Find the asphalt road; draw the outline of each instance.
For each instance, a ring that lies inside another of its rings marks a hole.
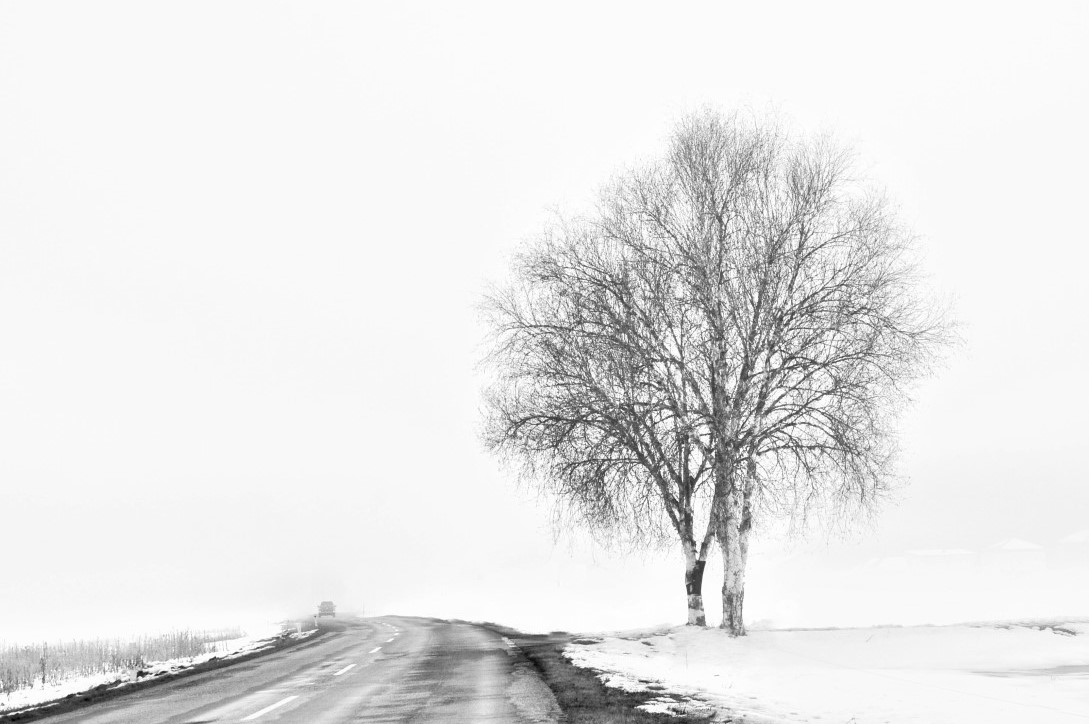
[[[413,618],[387,618],[346,621],[342,631],[328,633],[312,642],[225,668],[178,679],[43,720],[49,724],[76,722],[88,724],[201,724],[223,722],[334,724],[348,722],[556,722],[559,712],[551,693],[528,664],[498,634],[473,625]]]

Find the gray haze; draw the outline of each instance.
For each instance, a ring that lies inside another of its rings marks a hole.
[[[917,4],[882,10],[869,3],[759,8],[757,3],[582,4],[218,3],[8,3],[0,6],[0,524],[6,544],[0,584],[0,639],[225,622],[284,615],[332,597],[344,608],[502,620],[531,627],[610,628],[683,619],[680,566],[670,552],[624,557],[550,529],[548,503],[513,485],[477,441],[481,331],[473,309],[487,280],[500,278],[517,243],[539,231],[550,208],[578,209],[615,170],[656,152],[677,117],[701,105],[775,107],[803,128],[836,130],[898,203],[917,232],[935,293],[952,301],[964,340],[905,415],[902,470],[911,483],[881,519],[846,542],[764,540],[753,566],[748,612],[786,625],[908,616],[904,598],[865,565],[915,549],[960,548],[979,551],[1012,536],[1049,548],[1089,524],[1089,482],[1085,474],[1086,236],[1089,6],[1077,1],[1032,6]],[[1070,606],[1087,569],[1074,567],[1078,579],[996,608],[997,590],[962,598],[956,616],[1022,615]],[[845,608],[815,602],[837,576],[851,580]],[[809,577],[781,562],[802,555]]]

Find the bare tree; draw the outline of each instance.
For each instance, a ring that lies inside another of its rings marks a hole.
[[[600,224],[576,221],[559,225],[516,259],[513,283],[488,295],[485,306],[496,339],[490,359],[496,378],[486,397],[486,440],[491,448],[515,458],[528,478],[550,489],[566,511],[597,534],[626,536],[644,542],[680,541],[685,559],[685,582],[689,625],[706,625],[702,594],[703,571],[715,531],[711,523],[710,461],[700,453],[684,409],[685,391],[675,359],[684,360],[687,322],[666,283],[627,249],[600,235]]]
[[[672,270],[679,298],[695,309],[694,352],[688,361],[688,394],[697,404],[686,409],[702,453],[713,461],[716,533],[724,557],[723,626],[736,635],[744,634],[743,605],[749,539],[755,515],[804,516],[814,509],[863,510],[877,503],[892,482],[893,422],[908,384],[926,371],[947,330],[941,315],[919,289],[909,241],[885,199],[852,179],[850,154],[824,139],[795,139],[773,124],[707,113],[687,118],[676,131],[666,160],[652,170],[630,175],[616,199],[617,237],[660,268]]]
[[[492,358],[499,373],[489,399],[489,444],[516,456],[598,531],[624,529],[645,536],[661,532],[666,518],[686,555],[686,583],[701,578],[711,536],[716,536],[724,558],[723,628],[742,636],[745,575],[751,530],[760,517],[804,519],[814,512],[840,514],[871,510],[893,481],[894,422],[907,385],[926,371],[947,330],[941,315],[919,291],[909,240],[885,199],[852,178],[851,155],[825,139],[793,138],[773,123],[709,112],[689,117],[678,126],[664,159],[622,177],[605,191],[595,215],[559,227],[518,259],[514,285],[488,298],[497,344]]]

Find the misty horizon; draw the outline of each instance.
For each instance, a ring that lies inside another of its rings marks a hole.
[[[746,614],[767,626],[869,625],[1088,615],[1089,553],[1073,536],[1089,528],[1081,374],[1089,345],[1080,208],[1088,191],[1081,161],[1089,156],[1084,5],[1057,4],[1056,15],[934,6],[890,15],[865,34],[848,21],[870,12],[848,4],[826,11],[798,3],[770,54],[765,45],[780,13],[756,7],[700,5],[701,22],[645,6],[561,6],[544,14],[500,5],[192,4],[167,9],[134,3],[62,4],[62,13],[28,2],[0,8],[0,507],[4,540],[13,543],[0,575],[0,641],[23,641],[269,621],[311,612],[325,599],[346,611],[495,621],[529,630],[599,631],[684,622],[680,555],[672,548],[631,552],[552,525],[552,501],[515,479],[481,444],[482,294],[507,277],[510,259],[554,214],[587,209],[612,176],[660,152],[677,118],[703,107],[771,109],[805,132],[826,130],[853,146],[868,177],[886,191],[917,238],[927,287],[951,308],[960,340],[916,389],[900,423],[899,488],[875,517],[842,535],[817,527],[804,537],[757,531]],[[986,551],[1011,538],[1042,546],[1031,565],[971,579],[949,597],[946,569],[881,572],[880,562],[940,550]],[[1038,573],[1039,588],[1025,592],[1021,578]],[[1074,560],[1047,558],[1066,545]],[[706,580],[719,581],[716,552]]]

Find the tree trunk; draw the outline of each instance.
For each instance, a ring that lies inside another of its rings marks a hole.
[[[746,484],[745,494],[742,505],[741,520],[739,527],[739,534],[741,557],[742,585],[744,585],[744,577],[747,567],[750,538],[752,526],[752,500],[753,496],[752,477]]]
[[[733,636],[742,636],[746,633],[744,625],[744,598],[745,560],[747,556],[748,539],[748,531],[742,528],[742,496],[739,490],[731,490],[724,496],[717,534],[723,557],[724,569],[722,592],[722,620],[721,627],[725,629]]]
[[[686,553],[685,583],[687,595],[688,617],[686,624],[696,626],[706,626],[706,617],[702,593],[702,584],[706,561],[698,558],[692,553]]]

